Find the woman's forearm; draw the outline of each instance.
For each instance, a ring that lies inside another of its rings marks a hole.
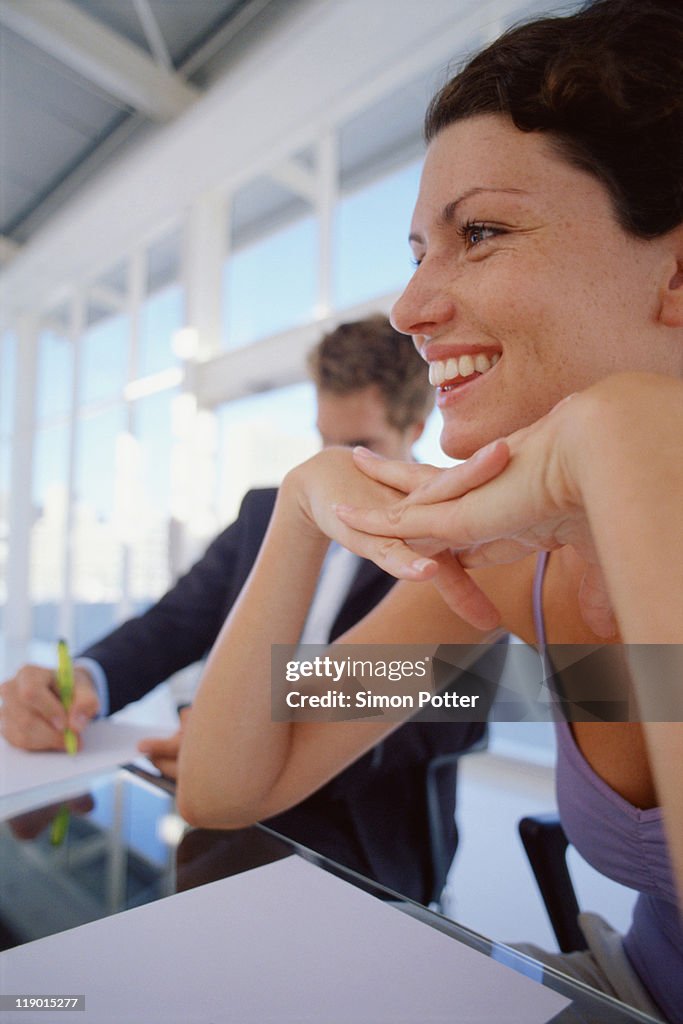
[[[272,519],[255,566],[208,659],[180,755],[178,800],[181,812],[189,821],[204,825],[238,825],[253,819],[262,799],[271,791],[287,757],[291,726],[271,721],[270,673],[272,643],[297,643],[316,585],[329,540],[321,534],[302,530],[285,483],[281,489]]]
[[[362,556],[366,552],[354,547],[354,534],[338,522],[332,506],[350,494],[386,504],[396,499],[396,490],[368,480],[355,466],[349,450],[329,448],[292,471],[283,482],[263,545],[251,574],[212,650],[201,682],[180,755],[178,799],[182,814],[195,825],[234,827],[265,818],[301,800],[379,739],[388,726],[366,723],[365,727],[345,729],[341,723],[287,723],[271,721],[271,645],[298,643],[318,579],[330,537]],[[363,642],[376,642],[377,632],[370,627]],[[417,621],[411,608],[409,622]]]

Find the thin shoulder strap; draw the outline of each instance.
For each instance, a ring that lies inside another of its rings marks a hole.
[[[533,587],[533,617],[534,625],[538,647],[542,652],[545,648],[547,643],[542,600],[543,585],[549,557],[549,552],[545,551],[539,553],[536,564]]]

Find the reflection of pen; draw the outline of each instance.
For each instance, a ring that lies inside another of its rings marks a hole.
[[[57,846],[61,845],[66,835],[68,829],[70,818],[70,812],[67,804],[62,804],[57,814],[52,823],[50,834],[50,845]]]
[[[61,638],[58,642],[58,664],[56,676],[59,698],[68,716],[73,700],[74,692],[74,682],[73,667],[66,641]],[[75,754],[78,749],[78,742],[76,734],[72,729],[67,727],[64,732],[64,742],[66,751],[70,754]]]

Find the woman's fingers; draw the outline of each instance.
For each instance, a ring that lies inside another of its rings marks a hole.
[[[419,552],[412,550],[405,541],[394,537],[369,535],[363,532],[355,532],[353,539],[346,545],[362,557],[372,561],[388,573],[399,579],[421,581],[429,579],[436,574],[438,567],[435,559]]]
[[[510,460],[510,449],[504,440],[497,440],[483,448],[466,461],[450,468],[438,470],[422,483],[404,499],[406,504],[431,504],[461,497],[468,492],[486,483],[501,473]]]
[[[365,453],[365,449],[354,449],[354,457],[357,465],[373,478],[398,489],[409,491],[406,497],[386,508],[362,509],[343,504],[335,506],[338,517],[347,525],[362,532],[390,537],[452,539],[446,532],[443,520],[443,509],[436,510],[430,506],[456,499],[496,477],[509,462],[510,452],[506,442],[499,440],[487,446],[463,463],[452,468],[444,469],[387,461]]]
[[[368,477],[407,494],[416,488],[430,480],[435,474],[440,474],[441,470],[431,465],[418,463],[384,459],[368,449],[358,446],[353,449],[354,464]]]
[[[361,556],[373,561],[385,571],[399,579],[416,582],[433,581],[440,591],[447,605],[464,620],[482,631],[490,631],[500,624],[499,612],[462,566],[455,555],[449,551],[441,550],[429,557],[416,552],[402,539],[356,532],[352,548]],[[436,543],[432,542],[428,547],[436,547]]]
[[[506,442],[499,439],[484,447],[465,462],[449,468],[440,468],[424,464],[387,460],[360,446],[353,449],[354,462],[366,476],[405,493],[410,503],[434,503],[458,497],[487,482],[500,473],[509,462],[510,452]]]
[[[436,540],[456,546],[456,542],[452,537],[452,523],[447,523],[443,508],[432,505],[408,505],[404,499],[386,508],[358,508],[343,504],[336,504],[333,509],[337,516],[344,524],[357,532],[379,537],[407,540],[411,538]]]

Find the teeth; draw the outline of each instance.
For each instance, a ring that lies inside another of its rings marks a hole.
[[[468,355],[466,355],[459,357],[458,362],[460,375],[464,377],[471,376],[474,372],[474,360],[472,356]]]
[[[481,352],[473,356],[468,354],[457,357],[451,357],[446,360],[439,360],[429,363],[429,379],[432,386],[439,387],[446,381],[450,381],[460,377],[468,377],[475,373],[483,374],[493,367],[498,361],[501,356],[497,353],[490,357]]]
[[[437,387],[445,381],[446,377],[446,363],[442,362],[434,362],[429,365],[429,380],[431,385]]]

